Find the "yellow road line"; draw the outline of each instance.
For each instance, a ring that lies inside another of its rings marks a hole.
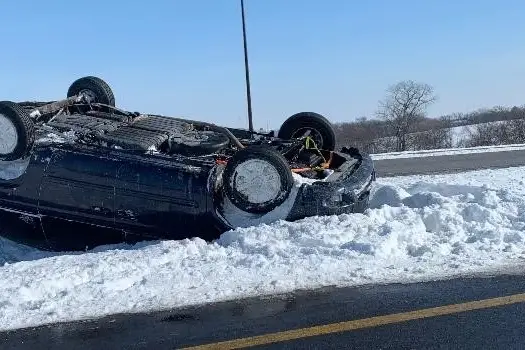
[[[508,305],[525,302],[525,293],[513,295],[436,307],[380,316],[316,326],[249,337],[183,348],[185,350],[230,349],[235,349],[268,344],[310,337],[379,326],[426,318],[453,314],[470,311]]]

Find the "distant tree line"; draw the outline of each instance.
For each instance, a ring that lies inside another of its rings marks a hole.
[[[337,123],[334,125],[339,145],[352,145],[360,148],[369,153],[380,153],[396,151],[419,150],[458,147],[467,147],[521,143],[525,143],[525,106],[515,106],[510,108],[498,106],[488,109],[481,109],[468,113],[456,113],[435,118],[428,117],[426,108],[439,99],[430,85],[407,80],[388,87],[385,98],[379,102],[378,109],[373,118],[362,117],[352,122]],[[464,138],[460,140],[454,140],[454,128],[462,127]]]

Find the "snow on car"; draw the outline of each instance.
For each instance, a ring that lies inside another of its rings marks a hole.
[[[90,76],[75,80],[68,90],[66,99],[52,102],[0,102],[0,226],[9,228],[2,233],[12,240],[44,249],[57,250],[86,250],[102,244],[131,243],[149,239],[182,239],[196,236],[210,240],[235,227],[283,219],[292,221],[311,216],[363,212],[368,206],[369,196],[375,173],[372,159],[355,148],[344,147],[335,152],[335,134],[329,121],[318,113],[302,112],[289,117],[277,133],[259,133],[180,118],[126,111],[115,107],[115,97],[108,84],[99,78]]]

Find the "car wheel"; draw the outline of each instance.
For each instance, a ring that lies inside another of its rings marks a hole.
[[[284,202],[288,197],[291,191],[293,184],[293,177],[287,161],[281,154],[274,150],[267,147],[259,146],[250,146],[239,151],[227,162],[223,174],[224,189],[227,197],[236,207],[246,212],[253,213],[266,213],[271,211]]]
[[[35,139],[34,128],[34,124],[27,111],[17,104],[9,101],[2,101],[0,104],[0,160],[7,161],[23,158],[28,155],[32,148]]]
[[[312,112],[300,112],[289,117],[282,125],[278,133],[278,137],[282,139],[291,139],[303,137],[308,130],[310,132],[309,136],[313,138],[318,148],[325,150],[332,151],[335,149],[336,141],[335,133],[332,125],[326,118],[319,114]]]
[[[87,76],[78,79],[72,83],[68,90],[67,94],[67,98],[81,94],[85,94],[92,98],[92,102],[99,103],[115,107],[115,98],[113,93],[111,89],[107,83],[103,80],[97,77],[91,76]]]

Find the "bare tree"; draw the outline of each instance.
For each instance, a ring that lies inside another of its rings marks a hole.
[[[447,128],[436,128],[434,129],[430,129],[422,132],[418,132],[410,135],[410,142],[412,150],[422,150],[437,149],[452,148],[452,136],[451,129]]]
[[[403,81],[391,86],[387,90],[387,97],[379,103],[379,107],[378,116],[386,121],[396,139],[396,151],[403,151],[407,149],[407,135],[414,130],[418,120],[426,116],[426,108],[438,99],[432,87],[428,84],[418,83],[411,80]]]
[[[468,137],[466,141],[466,147],[486,146],[521,143],[525,142],[525,119],[512,119],[510,120],[506,120],[486,123],[474,124],[471,129],[468,130]]]

